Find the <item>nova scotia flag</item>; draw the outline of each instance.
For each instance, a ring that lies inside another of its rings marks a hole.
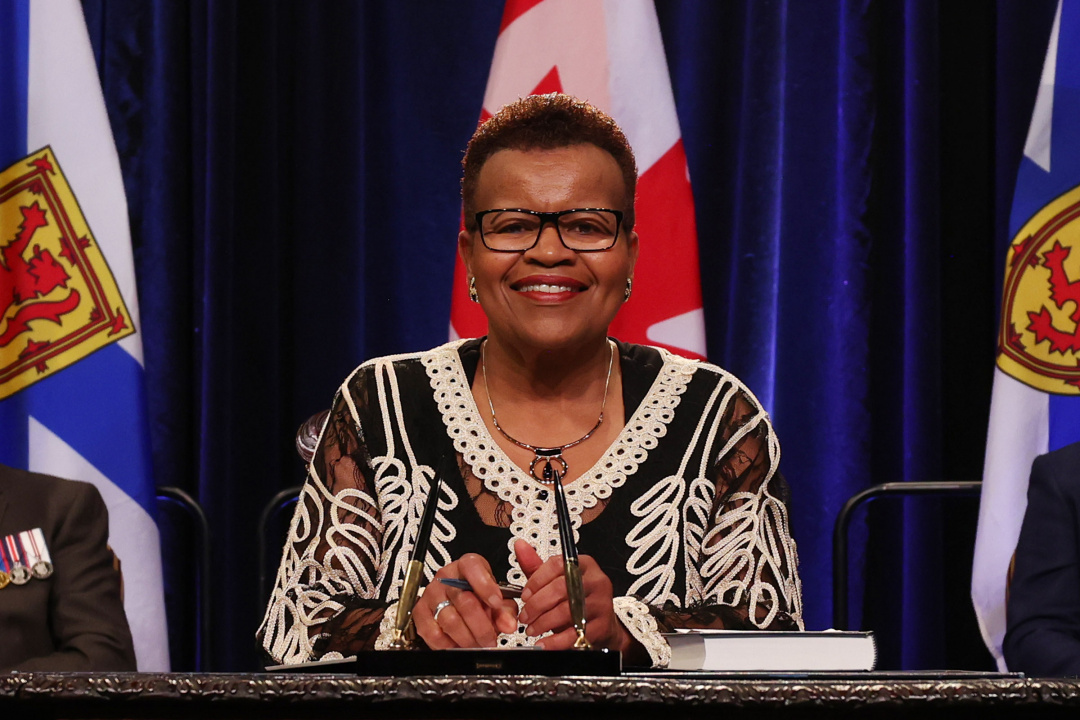
[[[110,515],[110,545],[121,560],[125,586],[125,609],[132,628],[139,670],[168,670],[168,653],[158,529],[154,520],[155,496],[145,409],[143,361],[133,260],[121,173],[82,10],[79,0],[0,0],[0,209],[0,463],[95,484],[105,499]]]
[[[972,597],[982,633],[1001,670],[1006,670],[1001,648],[1006,626],[1005,604],[1007,578],[1027,502],[1027,484],[1034,457],[1080,440],[1080,283],[1080,210],[1080,0],[1059,0],[1038,92],[1016,185],[1010,219],[1011,244],[1007,252],[998,345],[972,583]]]

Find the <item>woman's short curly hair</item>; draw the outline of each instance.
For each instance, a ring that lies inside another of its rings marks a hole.
[[[506,149],[522,150],[553,149],[590,143],[611,154],[622,172],[625,188],[623,228],[628,231],[634,227],[634,197],[636,189],[637,169],[633,151],[623,132],[609,115],[587,103],[561,93],[527,96],[505,106],[478,127],[467,146],[463,160],[462,194],[465,224],[470,231],[475,229],[474,217],[477,210],[474,203],[480,173],[483,166],[494,153]]]

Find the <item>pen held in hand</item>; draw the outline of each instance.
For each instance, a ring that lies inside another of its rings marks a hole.
[[[517,598],[521,596],[523,590],[520,586],[502,583],[498,583],[498,587],[504,599]],[[458,589],[472,591],[472,587],[467,581],[455,578],[438,578],[439,582],[448,586]]]

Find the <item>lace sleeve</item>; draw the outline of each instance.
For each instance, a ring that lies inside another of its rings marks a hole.
[[[323,658],[328,659],[373,645],[386,604],[378,599],[379,566],[382,531],[379,508],[371,480],[371,465],[357,412],[366,402],[361,385],[347,383],[336,397],[313,458],[293,516],[272,595],[259,633],[263,649],[277,662],[290,664]]]
[[[634,633],[648,650],[655,664],[663,664],[662,652],[667,647],[658,634],[680,628],[803,630],[800,584],[795,543],[790,534],[786,503],[786,483],[777,471],[780,447],[766,414],[747,391],[734,391],[719,416],[714,453],[706,471],[716,490],[697,552],[691,555],[689,573],[697,576],[698,600],[683,608],[672,603],[648,608],[657,626],[654,633]]]
[[[716,489],[714,503],[709,515],[710,524],[703,536],[697,570],[701,583],[701,603],[677,612],[664,612],[660,622],[666,626],[741,629],[802,629],[801,588],[797,570],[797,551],[789,529],[786,503],[786,481],[778,474],[779,445],[767,416],[752,396],[740,390],[732,397],[721,416],[717,443],[720,447],[709,470]]]
[[[787,484],[778,472],[779,444],[766,414],[750,393],[736,384],[722,385],[717,394],[724,396],[714,424],[699,479],[692,484],[709,487],[711,500],[693,504],[686,529],[688,602],[665,601],[662,606],[647,605],[636,597],[616,597],[615,609],[624,626],[645,649],[654,667],[666,667],[670,659],[670,647],[661,634],[680,628],[703,628],[745,630],[803,630],[800,583],[795,543],[790,534],[787,512]]]

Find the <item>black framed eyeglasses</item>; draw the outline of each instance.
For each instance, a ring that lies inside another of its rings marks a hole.
[[[535,246],[546,223],[551,223],[555,226],[559,237],[564,246],[577,252],[596,252],[608,250],[613,247],[617,239],[623,216],[622,211],[600,208],[577,208],[555,212],[541,212],[523,209],[492,209],[476,213],[475,219],[483,244],[490,250],[497,252],[524,252]]]

